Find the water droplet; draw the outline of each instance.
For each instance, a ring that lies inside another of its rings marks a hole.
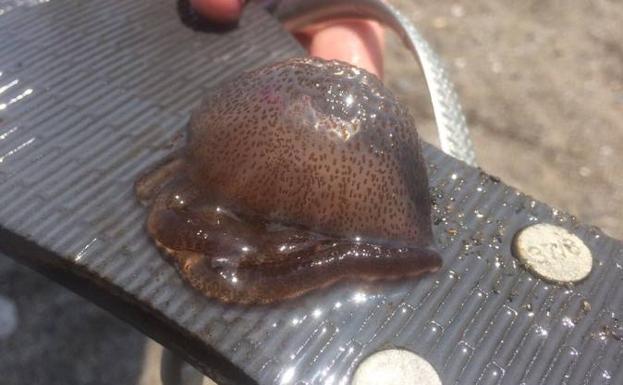
[[[562,323],[565,327],[569,328],[573,328],[575,326],[574,322],[568,317],[566,316],[562,318]]]

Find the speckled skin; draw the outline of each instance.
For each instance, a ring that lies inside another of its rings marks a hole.
[[[340,62],[301,57],[258,69],[227,83],[207,97],[190,119],[187,147],[175,158],[144,177],[137,185],[139,198],[153,204],[147,226],[150,234],[172,259],[189,282],[208,295],[228,302],[267,303],[300,295],[310,290],[346,278],[380,279],[414,275],[439,268],[440,259],[433,250],[427,176],[418,136],[410,115],[373,74]]]

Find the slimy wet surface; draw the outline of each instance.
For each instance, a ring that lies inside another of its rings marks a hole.
[[[188,127],[186,146],[177,154],[142,177],[137,184],[137,197],[151,207],[147,224],[150,235],[176,266],[186,281],[210,297],[227,302],[250,303],[269,303],[300,295],[345,279],[373,280],[409,277],[440,268],[441,260],[433,248],[428,180],[418,135],[411,116],[375,76],[344,63],[307,58],[292,59],[255,70],[223,85],[208,96],[194,113]]]

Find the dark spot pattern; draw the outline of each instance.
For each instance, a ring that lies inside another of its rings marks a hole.
[[[296,296],[343,279],[363,279],[372,280],[416,275],[440,267],[440,257],[433,251],[427,174],[417,132],[410,114],[374,75],[345,63],[311,58],[298,58],[257,69],[223,85],[205,99],[190,119],[186,147],[172,159],[144,176],[137,184],[138,199],[151,204],[147,230],[173,262],[186,280],[207,295],[227,302],[268,303]]]

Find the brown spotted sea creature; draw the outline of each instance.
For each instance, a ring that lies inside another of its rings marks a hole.
[[[440,268],[441,259],[433,248],[428,180],[419,138],[409,113],[374,75],[345,63],[309,58],[297,58],[260,68],[226,83],[209,95],[193,114],[188,127],[186,147],[137,181],[137,196],[150,207],[147,227],[150,235],[191,285],[208,296],[227,302],[248,303],[269,303],[297,296],[345,279],[379,280],[413,276]]]

